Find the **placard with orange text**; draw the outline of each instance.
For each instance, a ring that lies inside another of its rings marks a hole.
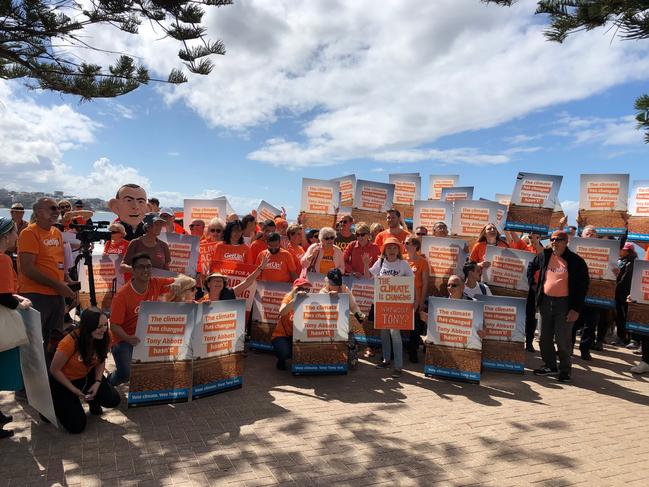
[[[630,196],[629,214],[631,215],[628,224],[628,239],[640,242],[649,242],[649,180],[633,181]]]
[[[456,186],[459,184],[459,175],[429,175],[428,200],[440,200],[443,187],[444,188],[448,188]]]
[[[466,241],[458,239],[426,236],[422,237],[421,253],[427,258],[429,266],[429,275],[432,277],[446,279],[452,275],[462,275],[462,269],[467,257],[465,249],[467,245]]]
[[[526,298],[480,295],[475,296],[477,300],[484,303],[483,315],[484,319],[484,335],[482,341],[482,364],[485,369],[519,373],[523,373],[525,365],[525,353],[524,348],[525,336]]]
[[[192,399],[204,397],[230,389],[241,387],[243,374],[245,330],[245,301],[241,299],[201,303],[197,305],[197,319],[192,338],[193,366],[193,376]]]
[[[211,267],[211,272],[219,272],[227,276],[227,286],[233,288],[245,280],[251,274],[255,271],[257,266],[233,261],[213,261]],[[245,300],[246,304],[247,316],[251,312],[256,290],[257,280],[247,288],[236,293],[236,297]]]
[[[357,180],[354,199],[354,208],[367,211],[380,212],[385,212],[392,207],[394,197],[395,187],[393,184],[362,180]]]
[[[503,216],[507,208],[503,205],[496,202],[484,200],[469,200],[467,201],[456,201],[454,204],[452,222],[450,230],[451,234],[467,237],[477,238],[484,227],[489,223],[493,223],[497,225],[498,220],[503,221]],[[503,230],[501,225],[499,231]]]
[[[629,311],[627,316],[626,327],[627,331],[645,335],[649,335],[649,261],[645,260],[636,259],[634,263],[631,289],[630,296],[633,303],[629,303]]]
[[[249,344],[251,349],[270,351],[274,350],[271,343],[273,333],[279,317],[279,308],[284,297],[291,289],[291,283],[277,282],[258,281],[254,297],[252,311],[252,320],[250,332],[251,335]]]
[[[394,185],[395,189],[393,199],[393,204],[398,205],[414,206],[415,200],[421,199],[421,177],[419,173],[396,173],[394,174],[389,174],[389,183]]]
[[[446,202],[434,200],[417,200],[414,204],[413,229],[415,229],[421,226],[425,227],[428,230],[429,234],[432,234],[434,224],[438,222],[444,222],[449,229],[451,228],[453,205],[451,202]]]
[[[159,239],[167,243],[171,256],[171,261],[169,265],[169,270],[173,272],[184,274],[192,278],[196,276],[198,263],[199,249],[199,237],[191,235],[186,235],[175,233],[166,232],[161,234]]]
[[[462,187],[456,186],[448,188],[442,188],[441,193],[440,201],[446,201],[453,202],[473,199],[474,187],[472,186],[464,186]]]
[[[573,237],[568,245],[570,249],[584,259],[588,267],[589,276],[591,280],[586,299],[586,303],[606,307],[615,307],[614,291],[616,278],[615,270],[617,267],[617,260],[619,256],[619,241],[610,239],[588,238]],[[607,292],[603,294],[597,292],[602,281],[608,281]]]
[[[580,191],[579,208],[580,216],[584,216],[587,223],[592,219],[599,235],[623,235],[627,232],[620,214],[628,211],[629,179],[629,174],[581,174],[580,179]]]
[[[414,299],[415,295],[414,280],[414,276],[375,276],[374,299],[374,325],[375,329],[389,329],[410,330],[414,330]]]
[[[192,377],[191,372],[191,342],[196,313],[196,305],[186,303],[152,302],[144,301],[140,306],[135,336],[141,340],[133,349],[128,400],[128,406],[186,401],[190,398]]]
[[[527,291],[529,288],[527,277],[527,271],[529,264],[535,259],[536,253],[487,245],[484,260],[490,262],[490,266],[483,270],[483,280],[487,285],[514,290]]]
[[[335,215],[337,209],[340,205],[340,200],[339,183],[336,181],[306,178],[302,178],[302,182],[301,203],[300,210],[309,213],[325,215]]]
[[[334,178],[330,181],[339,182],[340,206],[343,207],[352,207],[356,184],[356,176],[352,174],[336,178]]]
[[[277,216],[281,214],[281,210],[265,201],[266,200],[261,200],[258,206],[257,211],[257,215],[256,220],[258,223],[263,222],[267,220],[274,220]]]
[[[227,215],[227,208],[228,204],[225,197],[211,199],[184,199],[184,205],[183,226],[186,232],[191,233],[189,226],[193,220],[198,219],[205,221],[206,228],[212,218],[220,218],[225,222]]]
[[[92,261],[95,290],[96,293],[111,293],[113,289],[114,282],[117,290],[124,284],[123,274],[119,270],[122,260],[122,256],[115,254],[109,254],[107,255],[92,255]],[[79,270],[79,279],[81,287],[80,293],[89,293],[89,283],[86,265],[80,265]]]
[[[477,331],[483,327],[483,303],[471,300],[428,297],[428,317],[426,343],[426,359],[424,369],[425,375],[476,382],[480,381],[482,341]]]

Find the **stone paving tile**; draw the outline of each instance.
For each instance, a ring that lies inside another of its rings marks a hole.
[[[649,469],[644,468],[649,454],[649,378],[630,375],[627,368],[636,358],[624,349],[610,349],[593,354],[596,360],[585,365],[576,357],[572,384],[559,384],[556,380],[534,377],[528,369],[523,376],[485,372],[481,386],[424,378],[421,365],[407,367],[400,380],[392,380],[365,362],[347,376],[325,377],[296,377],[275,370],[273,357],[259,353],[248,354],[243,388],[190,403],[130,409],[123,405],[99,418],[90,417],[85,433],[72,436],[39,422],[37,414],[25,404],[14,402],[12,393],[0,393],[0,409],[14,416],[15,437],[0,443],[0,486],[116,486],[139,487],[226,485],[265,486],[273,485],[414,486],[531,485],[541,487],[576,485],[648,485]],[[528,368],[539,366],[539,359],[528,353]]]

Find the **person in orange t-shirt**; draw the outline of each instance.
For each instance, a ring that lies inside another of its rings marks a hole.
[[[271,342],[277,358],[276,368],[279,370],[286,370],[286,360],[292,358],[292,344],[293,330],[294,304],[296,296],[302,294],[307,294],[313,285],[305,278],[298,278],[293,283],[293,287],[291,291],[285,295],[279,309],[279,319],[272,336]]]
[[[104,251],[104,255],[109,255],[114,254],[121,255],[125,255],[130,242],[124,239],[126,232],[125,228],[120,222],[116,222],[109,225],[108,230],[111,234],[111,240],[106,240]]]
[[[96,309],[85,309],[81,315],[78,329],[65,336],[59,343],[50,366],[50,386],[53,405],[58,422],[70,433],[81,433],[85,428],[87,420],[81,401],[88,402],[92,415],[102,415],[102,407],[113,408],[120,404],[120,396],[113,386],[109,384],[104,376],[105,362],[108,352],[109,341],[107,315]]]
[[[274,220],[267,220],[262,223],[261,230],[262,228],[262,233],[261,237],[253,241],[250,247],[252,259],[253,262],[256,262],[257,257],[261,251],[265,250],[268,248],[266,240],[269,234],[275,232],[276,226]]]
[[[53,225],[57,222],[59,215],[59,209],[54,199],[45,197],[38,199],[34,205],[34,211],[35,223],[31,224],[21,232],[18,238],[18,292],[31,301],[34,308],[40,312],[44,343],[48,343],[52,329],[63,329],[64,315],[66,311],[65,298],[72,300],[76,299],[76,293],[69,288],[67,283],[72,283],[65,271],[64,250],[64,244],[61,232]]]
[[[294,259],[296,264],[296,270],[301,268],[300,258],[304,255],[305,250],[302,245],[304,233],[302,226],[298,224],[293,224],[288,227],[287,234],[289,241],[287,249],[290,252]]]
[[[212,261],[229,261],[250,264],[255,262],[252,257],[251,248],[244,243],[242,225],[240,220],[234,220],[226,224],[223,234],[223,241],[216,248],[212,257]]]
[[[505,248],[509,248],[509,245],[504,241],[500,239],[500,233],[495,224],[489,222],[481,231],[477,241],[472,248],[469,259],[474,262],[478,263],[484,269],[488,268],[491,264],[489,262],[485,262],[485,258],[487,245],[495,246]]]
[[[401,244],[401,255],[406,255],[406,250],[403,244],[410,233],[407,230],[406,224],[402,222],[400,210],[391,209],[386,212],[386,220],[388,227],[387,229],[382,231],[375,236],[374,243],[381,249],[385,240],[390,237],[397,238]]]
[[[257,257],[256,265],[261,265],[264,260],[265,256],[268,256],[266,265],[260,276],[260,280],[264,281],[283,282],[292,282],[297,278],[298,273],[293,256],[286,250],[280,248],[281,242],[281,236],[274,232],[268,235],[267,240],[268,249],[261,252]]]
[[[139,338],[135,335],[140,304],[144,301],[157,301],[169,291],[174,296],[170,299],[176,299],[182,295],[184,290],[195,287],[195,280],[183,275],[176,278],[163,278],[151,277],[152,265],[150,255],[143,253],[135,255],[132,260],[132,280],[119,289],[112,300],[111,309],[111,323],[110,328],[113,344],[111,350],[117,369],[111,374],[108,379],[112,385],[118,385],[130,379],[130,369],[133,347],[139,343]]]

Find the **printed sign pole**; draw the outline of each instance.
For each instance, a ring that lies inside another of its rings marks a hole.
[[[629,304],[626,325],[626,331],[633,333],[638,333],[644,335],[649,335],[649,261],[636,259],[634,265],[631,290],[630,295],[632,302]]]
[[[549,231],[552,216],[563,176],[519,172],[513,190],[510,201],[505,229],[507,230],[545,233]]]
[[[190,397],[192,382],[191,340],[195,323],[196,305],[188,303],[152,302],[144,302],[140,306],[136,334],[140,341],[133,349],[130,383],[128,397],[128,407],[134,406],[187,401]]]
[[[244,358],[245,322],[245,301],[241,299],[201,303],[197,305],[197,324],[194,328],[192,339],[193,364],[192,371],[193,375],[192,398],[197,399],[242,386]]]
[[[374,325],[375,329],[389,329],[410,330],[414,330],[414,301],[415,293],[413,276],[406,277],[402,276],[382,276],[375,277],[374,298]]]
[[[348,366],[347,357],[348,351],[347,347],[349,330],[349,296],[343,293],[335,294],[316,294],[311,293],[304,295],[297,295],[295,305],[293,337],[292,374],[347,374]]]
[[[619,253],[619,241],[606,239],[572,237],[568,247],[574,252],[581,256],[585,260],[588,267],[590,282],[586,299],[587,304],[608,308],[615,308],[615,290],[616,276],[614,271]]]
[[[428,301],[428,331],[426,339],[426,355],[424,371],[427,376],[461,380],[471,382],[479,382],[480,378],[482,358],[482,341],[477,331],[483,327],[483,306],[482,302],[434,297],[430,297]]]
[[[482,342],[482,365],[486,369],[519,373],[523,374],[525,365],[525,354],[524,350],[525,332],[526,298],[476,295],[476,299],[484,304],[483,314],[484,320],[484,336]]]
[[[579,222],[581,227],[592,224],[596,229],[599,235],[624,235],[627,231],[627,221],[629,178],[629,174],[581,174],[580,181]]]
[[[640,181],[634,181],[631,192],[630,205],[630,215],[628,223],[628,239],[634,241],[647,243],[649,240],[649,180],[642,180]]]

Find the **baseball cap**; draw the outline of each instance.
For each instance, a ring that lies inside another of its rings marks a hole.
[[[158,221],[163,222],[164,222],[164,218],[163,220],[158,213],[150,212],[145,214],[143,218],[143,222],[145,226],[149,226]]]
[[[336,268],[329,270],[326,277],[330,283],[336,286],[341,286],[342,284],[342,275],[341,271],[337,268]]]
[[[74,206],[79,206],[83,207],[83,203],[82,200],[76,200],[74,204]]]
[[[165,208],[161,208],[159,214],[161,216],[165,214],[176,217],[174,212],[171,208],[167,207],[163,207]]]
[[[11,210],[20,210],[24,211],[24,206],[20,203],[15,203],[11,205]]]
[[[298,277],[293,283],[293,288],[300,287],[312,287],[312,285],[308,279],[302,277]]]

